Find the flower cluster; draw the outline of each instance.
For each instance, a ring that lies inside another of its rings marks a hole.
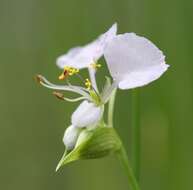
[[[71,117],[71,125],[66,130],[64,134],[63,141],[67,151],[69,152],[76,148],[79,144],[79,140],[82,136],[81,134],[85,131],[91,131],[96,129],[100,123],[103,123],[103,116],[105,105],[109,100],[116,89],[130,89],[146,85],[157,79],[167,70],[168,66],[165,62],[165,57],[162,52],[152,42],[145,38],[132,33],[117,34],[117,24],[115,23],[108,31],[101,35],[95,40],[85,46],[72,48],[65,54],[59,57],[56,62],[57,66],[63,70],[58,79],[66,81],[66,85],[56,85],[50,82],[44,77],[40,75],[37,76],[39,83],[46,87],[55,90],[54,94],[60,99],[70,101],[82,101]],[[105,59],[112,79],[107,78],[106,83],[103,88],[102,92],[99,92],[96,79],[96,72],[100,69],[101,65],[97,62],[103,55]],[[80,86],[72,85],[69,81],[73,75],[77,75],[83,82],[84,86]],[[67,98],[60,91],[70,91],[79,95],[79,97],[74,99]],[[89,78],[84,79],[80,74],[81,69],[88,69]]]

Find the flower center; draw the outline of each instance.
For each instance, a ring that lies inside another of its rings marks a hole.
[[[92,85],[92,83],[89,78],[84,79],[79,73],[79,69],[73,67],[67,66],[65,66],[63,71],[59,77],[57,78],[60,80],[64,80],[71,76],[75,75],[79,77],[84,84],[86,88],[86,89],[89,93],[91,98],[96,105],[100,105],[101,101],[100,95],[97,92]],[[99,64],[94,62],[90,64],[89,67],[92,68],[96,70],[101,67],[101,64]],[[64,99],[64,97],[61,93],[55,92],[54,91],[54,95],[58,98],[60,99]]]

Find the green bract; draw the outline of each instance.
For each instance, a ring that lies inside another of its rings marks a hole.
[[[109,127],[100,126],[93,130],[84,130],[80,136],[75,147],[72,151],[68,152],[66,150],[56,169],[56,171],[61,167],[71,162],[79,160],[90,159],[94,159],[103,157],[107,156],[112,153],[119,151],[121,148],[122,144],[118,135],[114,129],[115,128]]]

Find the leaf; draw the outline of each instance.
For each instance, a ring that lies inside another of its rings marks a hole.
[[[65,152],[56,169],[56,171],[61,167],[71,162],[79,160],[92,159],[94,159],[104,157],[119,150],[121,150],[120,149],[122,145],[120,140],[119,137],[114,129],[115,128],[105,127],[99,127],[92,131],[83,131],[84,140],[78,140],[78,145],[70,152],[69,153]]]

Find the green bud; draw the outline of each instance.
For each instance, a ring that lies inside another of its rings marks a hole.
[[[79,160],[90,159],[94,159],[103,157],[107,156],[112,153],[119,151],[122,145],[122,144],[119,137],[114,129],[115,128],[105,127],[99,127],[91,131],[86,130],[82,131],[75,147],[71,152],[65,152],[56,169],[56,171],[62,166],[71,162]]]

